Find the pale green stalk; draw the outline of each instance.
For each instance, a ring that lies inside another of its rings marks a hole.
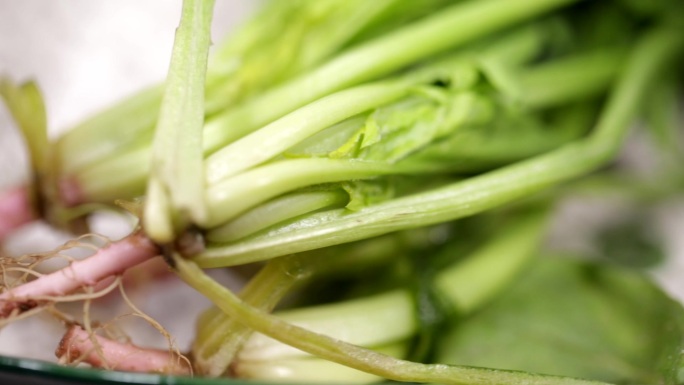
[[[450,71],[454,73],[464,65],[471,65],[472,56],[481,56],[489,62],[503,61],[510,65],[528,60],[538,52],[542,43],[541,28],[536,26],[521,29],[510,36],[496,40],[481,50],[482,54],[456,54],[455,57],[426,66],[392,81],[382,81],[354,87],[330,94],[301,107],[258,130],[227,145],[208,157],[206,161],[206,175],[208,184],[214,184],[275,157],[293,146],[326,128],[356,115],[392,102],[405,96],[412,91],[412,87],[424,83],[429,84]],[[460,77],[469,77],[450,74],[454,82],[467,82]]]
[[[372,103],[385,104],[378,95],[395,97],[402,92],[400,83],[381,83],[376,85],[358,87],[331,95],[304,107],[241,139],[210,157],[207,161],[207,174],[215,175],[214,179],[218,180],[278,154],[309,136],[338,121],[371,107]],[[379,164],[365,163],[359,160],[350,162],[320,159],[298,159],[290,162],[281,161],[252,169],[208,186],[207,197],[213,217],[202,225],[212,227],[231,219],[235,215],[270,198],[302,186],[341,181],[347,179],[360,179],[383,175],[388,169]],[[576,134],[579,130],[554,129],[547,133],[522,126],[519,130],[508,130],[511,137],[501,140],[497,147],[486,134],[479,136],[473,129],[475,138],[454,134],[455,143],[451,144],[450,139],[441,141],[450,144],[445,151],[458,156],[458,149],[468,151],[468,146],[478,148],[478,139],[490,140],[482,145],[487,154],[505,154],[502,160],[523,158],[552,148],[574,138],[567,133]],[[575,73],[586,64],[600,64],[601,71],[588,71],[588,76],[578,76],[571,82],[563,82],[554,96],[555,101],[564,101],[598,92],[600,88],[582,85],[597,83],[604,89],[607,80],[616,75],[617,58],[622,57],[621,52],[610,51],[604,54],[565,59],[541,69],[543,75],[553,73],[556,79],[564,79],[558,72],[567,71]],[[422,163],[412,159],[394,166],[395,173],[403,173],[409,164],[416,172],[459,170],[459,162],[436,161],[428,159]],[[450,124],[467,126],[469,120],[477,122],[479,116],[487,113],[473,113],[478,109],[467,103],[458,104],[461,99],[455,98],[450,104],[450,116],[464,115],[462,119],[443,119],[442,124],[448,129]],[[442,66],[436,65],[406,76],[407,81],[424,81],[435,78]],[[526,75],[518,86],[522,89],[532,84],[528,91],[532,92],[541,87],[531,74],[535,70],[518,70]],[[530,35],[525,30],[514,36],[513,42],[500,43],[499,47],[519,47],[519,40],[530,40]],[[365,99],[358,96],[372,90],[378,90],[367,99],[369,104],[363,104]],[[518,154],[507,151],[511,141],[521,144],[515,147]],[[530,124],[519,119],[513,123]],[[455,62],[465,60],[458,55]],[[398,84],[399,90],[393,87]]]
[[[600,382],[518,372],[437,364],[422,364],[398,359],[328,337],[291,324],[242,302],[237,296],[205,274],[194,262],[175,256],[174,260],[177,274],[187,283],[207,297],[230,316],[259,332],[313,355],[391,380],[411,382],[427,382],[458,385],[487,385],[513,383],[525,383],[531,385],[598,385]]]
[[[436,291],[460,314],[468,314],[494,298],[518,276],[536,254],[538,248],[546,231],[548,213],[545,209],[524,216],[509,223],[503,223],[504,229],[466,258],[442,270],[435,276],[433,284]]]
[[[620,61],[624,61],[626,56],[622,49],[616,48],[554,60],[549,63],[514,70],[516,82],[504,91],[513,94],[523,104],[531,108],[552,107],[564,102],[568,102],[591,96],[605,90],[608,83],[616,76]],[[117,157],[97,163],[77,173],[76,178],[84,200],[90,202],[110,202],[116,199],[129,198],[143,194],[145,180],[149,171],[150,148],[143,145],[121,154]],[[464,145],[462,139],[463,133],[454,137],[455,143],[450,140],[437,146],[446,147],[446,154],[453,158],[465,150],[468,154],[466,158],[472,153],[478,160],[484,156],[488,159],[495,153],[501,159],[520,159],[520,150],[532,146],[537,149],[540,138],[549,143],[541,148],[553,148],[569,138],[555,134],[564,130],[555,129],[541,136],[537,134],[533,140],[517,134],[510,138],[504,138],[499,145],[492,145],[491,138],[487,137],[486,146],[476,141],[480,136],[474,134],[476,143]],[[488,49],[483,55],[500,57],[499,50],[505,50],[505,58],[522,56],[529,57],[528,51],[540,44],[538,40],[539,30],[528,28]],[[311,109],[307,107],[301,108],[311,113],[304,116],[309,127],[313,121],[320,121],[332,111],[340,113],[335,104],[321,110]],[[330,139],[325,130],[309,138],[319,141]],[[289,127],[289,120],[285,119],[273,122],[270,126]],[[429,73],[425,79],[435,78],[435,70],[428,67],[423,72]],[[358,127],[363,125],[364,116],[358,115]],[[322,155],[334,149],[330,148],[317,155]],[[216,163],[213,157],[209,157],[209,163]],[[438,147],[427,151],[439,152]],[[250,148],[262,150],[260,145]],[[297,116],[302,117],[302,112],[296,112]],[[306,139],[298,146],[305,146]],[[428,81],[419,76],[415,75],[422,81]],[[548,96],[549,102],[542,99]],[[326,134],[322,139],[317,137]],[[235,150],[247,151],[243,148]],[[554,87],[547,86],[554,83]],[[511,157],[511,150],[515,150]],[[563,81],[568,78],[572,81]]]
[[[211,377],[217,377],[222,375],[226,372],[236,353],[252,333],[251,329],[240,323],[226,316],[218,309],[213,308],[203,314],[199,322],[201,327],[193,343],[194,366],[201,374]],[[295,285],[311,276],[314,267],[305,265],[296,257],[285,257],[270,261],[245,287],[240,294],[241,300],[256,308],[270,312],[291,289]]]
[[[235,102],[253,97],[259,92],[287,80],[342,50],[355,36],[376,24],[388,25],[384,16],[388,11],[399,8],[402,16],[412,18],[421,16],[416,12],[411,13],[403,0],[378,0],[371,2],[363,0],[328,0],[324,2],[307,0],[272,1],[243,26],[240,31],[229,39],[212,54],[208,68],[206,112],[208,116],[220,112]],[[436,0],[427,6],[426,12],[433,11],[449,0]]]
[[[327,191],[309,191],[297,192],[274,199],[252,209],[223,225],[212,229],[205,234],[205,239],[210,241],[231,242],[262,230],[280,222],[327,207],[344,205],[349,199],[348,194],[341,189]]]
[[[464,260],[436,275],[435,288],[460,314],[464,314],[489,300],[511,281],[532,257],[544,231],[545,212],[534,212],[507,224],[505,230]],[[287,311],[277,314],[282,320],[356,345],[372,347],[396,344],[406,346],[418,328],[413,294],[404,290],[396,290],[385,293],[344,302]],[[286,361],[306,354],[262,335],[253,335],[244,346],[242,345],[251,332],[237,321],[215,308],[203,315],[199,323],[200,327],[193,350],[198,370],[213,376],[222,374],[233,360],[234,354],[242,347],[233,367],[252,361],[256,367],[277,361],[284,366]],[[319,252],[275,259],[270,261],[240,295],[243,300],[260,309],[267,302],[272,305],[283,295],[283,282],[292,282],[311,273],[318,275],[330,272],[337,274],[356,264],[360,269],[375,261],[368,256],[374,255],[373,248],[363,247],[351,253],[346,249],[328,250],[334,255]],[[396,259],[398,252],[406,252],[406,246],[392,244],[383,246],[382,253]],[[306,361],[293,361],[291,365],[306,368]],[[492,275],[489,269],[493,263],[498,267]],[[448,247],[445,253],[451,254],[452,249]]]
[[[64,201],[70,199],[62,196],[55,179],[57,174],[53,150],[50,146],[48,136],[48,124],[45,104],[40,90],[35,82],[29,81],[22,84],[15,84],[8,78],[0,77],[0,95],[21,133],[25,146],[28,151],[29,169],[29,179],[24,193],[27,199],[25,204],[16,204],[14,208],[17,212],[23,213],[24,222],[40,218],[46,219],[53,224],[71,231],[78,231],[80,223],[72,220],[70,211],[66,209]]]
[[[317,357],[305,356],[270,360],[257,360],[253,361],[240,359],[232,366],[231,372],[238,378],[259,381],[275,381],[293,383],[331,383],[358,384],[375,383],[383,380],[380,377],[329,361]],[[372,348],[378,353],[393,357],[404,357],[411,345],[406,341],[401,341],[393,344]]]
[[[684,38],[677,28],[663,28],[651,32],[639,41],[608,100],[594,131],[588,138],[564,146],[549,153],[438,189],[373,205],[351,213],[340,210],[312,216],[297,224],[291,224],[283,231],[274,230],[271,234],[234,245],[209,247],[194,259],[200,266],[213,267],[244,263],[271,258],[276,256],[343,243],[387,233],[451,220],[475,214],[528,196],[549,187],[595,170],[613,157],[622,142],[630,123],[636,115],[651,83],[660,76],[663,67],[683,50]]]
[[[207,123],[205,130],[205,153],[211,153],[256,129],[304,105],[331,93],[356,84],[387,75],[410,64],[450,48],[467,43],[485,35],[547,12],[573,2],[574,0],[479,0],[458,3],[435,14],[349,50],[315,69],[276,88],[270,90],[249,102],[223,113]]]
[[[207,214],[204,199],[204,192],[202,142],[202,130],[204,118],[204,88],[208,54],[210,45],[210,31],[214,0],[184,0],[181,21],[176,33],[170,67],[154,138],[151,171],[149,178],[144,217],[144,223],[147,235],[157,242],[164,243],[172,241],[183,223],[179,225],[172,222],[191,220],[198,222],[204,220]]]
[[[148,145],[121,152],[118,157],[98,163],[79,172],[77,178],[80,193],[84,201],[109,203],[118,199],[131,199],[137,196],[142,196],[145,191],[145,183],[149,175],[151,149]]]
[[[504,228],[485,243],[463,259],[438,272],[431,284],[441,298],[458,314],[468,314],[494,297],[510,284],[535,255],[545,231],[546,220],[548,216],[546,209],[524,214],[508,223],[502,223]],[[416,307],[412,293],[404,289],[398,289],[389,292],[343,302],[289,310],[275,313],[280,319],[316,332],[360,346],[378,346],[409,338],[417,332],[418,320],[415,314]],[[241,360],[266,360],[303,355],[303,352],[261,335],[254,335],[245,345],[239,356]],[[447,247],[444,253],[450,253],[451,249]]]
[[[596,51],[572,56],[566,59],[555,60],[536,66],[524,71],[518,79],[519,89],[519,99],[527,106],[531,108],[544,108],[561,105],[571,101],[594,95],[608,88],[618,75],[618,70],[627,58],[627,50],[623,47],[611,47]],[[560,87],[556,85],[559,81],[564,84]]]
[[[324,3],[316,1],[271,2],[264,10],[239,29],[238,33],[219,44],[208,65],[206,87],[205,114],[209,116],[312,67],[349,45],[351,41],[358,43],[374,37],[378,28],[389,30],[443,7],[449,0],[422,1],[420,5],[408,4],[402,0],[379,0],[368,4],[363,0],[348,1],[330,0]],[[141,145],[149,147],[162,98],[163,86],[155,85],[136,94],[83,122],[58,139],[56,146],[61,175],[65,178],[72,178],[74,173],[86,172],[92,165],[115,161],[120,153]]]
[[[241,299],[251,305],[267,311],[271,310],[292,287],[314,277],[319,279],[333,273],[337,277],[344,275],[354,275],[363,270],[386,263],[407,247],[406,243],[394,237],[381,237],[369,241],[335,250],[319,251],[288,256],[269,261],[248,283],[240,294]],[[234,359],[235,355],[252,333],[252,330],[228,316],[217,308],[212,308],[202,314],[198,323],[198,332],[194,342],[192,351],[195,359],[195,368],[204,375],[219,376],[225,373]]]
[[[203,227],[210,228],[222,224],[253,207],[269,199],[296,189],[316,184],[371,178],[381,175],[427,173],[445,171],[444,165],[416,164],[409,162],[405,164],[391,164],[383,162],[374,162],[340,159],[313,158],[285,160],[267,164],[241,173],[209,187],[206,192],[206,200],[209,214],[207,220],[198,223]]]
[[[405,82],[394,82],[376,83],[348,89],[317,100],[234,142],[228,145],[206,159],[206,182],[211,185],[266,161],[274,157],[317,132],[348,118],[403,97],[411,90]]]
[[[308,330],[356,345],[369,347],[378,346],[397,341],[404,341],[412,337],[418,328],[418,320],[415,314],[414,296],[407,290],[399,289],[379,294],[346,301],[282,311],[274,314],[281,320]],[[255,334],[247,342],[238,355],[238,359],[253,360],[267,360],[308,355],[294,347],[283,344],[262,334]]]

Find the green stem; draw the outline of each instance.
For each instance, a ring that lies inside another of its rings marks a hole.
[[[268,123],[310,102],[346,87],[386,75],[419,60],[456,46],[463,44],[490,33],[570,3],[576,0],[480,0],[462,2],[447,8],[431,16],[352,49],[312,71],[281,86],[270,90],[256,99],[226,112],[209,121],[205,128],[205,153],[213,153],[223,146]]]
[[[248,379],[263,382],[272,381],[292,383],[341,383],[349,385],[356,384],[369,384],[378,382],[383,380],[374,375],[356,370],[330,361],[311,356],[297,357],[266,360],[247,360],[239,358],[232,367],[232,371],[235,377],[242,379]],[[410,348],[410,344],[407,340],[372,348],[375,351],[393,357],[400,357],[405,356]]]
[[[322,250],[289,256],[272,260],[253,277],[240,294],[243,301],[263,310],[270,311],[293,286],[301,284],[314,277],[318,279],[333,274],[337,277],[344,276],[356,276],[361,271],[384,264],[391,260],[409,246],[396,237],[380,237],[375,239],[341,248]],[[196,368],[202,373],[217,377],[225,372],[252,331],[217,308],[211,308],[200,317],[198,334],[193,345],[193,352]]]
[[[614,156],[631,122],[635,116],[651,82],[659,76],[664,65],[681,52],[684,36],[675,28],[661,28],[651,32],[639,41],[606,105],[593,134],[586,139],[565,146],[546,154],[441,188],[426,192],[385,202],[351,213],[339,210],[313,216],[298,224],[290,224],[288,229],[265,237],[256,237],[248,242],[235,245],[210,247],[194,259],[202,266],[221,266],[271,258],[276,256],[348,242],[387,233],[451,220],[475,214],[525,197],[549,187],[595,170]]]
[[[442,7],[448,0],[432,1],[430,6],[407,6],[402,0],[384,0],[358,6],[363,0],[348,1],[334,0],[322,7],[318,2],[274,2],[263,8],[260,14],[252,18],[232,36],[224,42],[219,43],[208,65],[206,88],[205,114],[209,116],[243,99],[248,98],[319,63],[344,47],[359,33],[374,26],[393,28]],[[84,121],[59,138],[56,144],[62,175],[69,177],[95,163],[116,158],[120,152],[141,144],[150,146],[152,133],[157,119],[164,89],[163,84],[147,88]],[[388,18],[387,10],[395,10],[396,18]]]
[[[145,182],[149,174],[150,167],[151,147],[143,146],[120,153],[114,158],[104,160],[83,169],[75,175],[80,194],[85,202],[95,202],[110,203],[118,199],[133,199],[144,194],[145,190]]]
[[[276,224],[292,218],[331,206],[342,207],[349,199],[349,195],[340,189],[329,191],[311,191],[297,192],[269,201],[250,210],[222,226],[212,229],[205,234],[205,239],[212,242],[231,242],[262,230]]]
[[[617,76],[622,65],[627,58],[627,50],[619,46],[619,48],[608,48],[598,51],[574,55],[568,58],[555,60],[527,69],[518,74],[518,97],[524,105],[534,109],[539,109],[562,105],[572,101],[579,100],[605,91]]]
[[[206,163],[206,179],[208,184],[214,184],[233,175],[237,174],[272,158],[319,131],[350,117],[395,100],[406,95],[410,89],[406,83],[397,81],[360,86],[345,90],[322,98],[300,108],[251,134],[240,139],[230,144],[207,158]]]
[[[151,170],[148,182],[147,201],[144,214],[144,222],[148,236],[157,242],[171,242],[177,230],[171,222],[179,216],[182,222],[186,217],[194,221],[202,221],[206,216],[204,197],[202,139],[202,131],[204,119],[204,90],[207,62],[210,44],[210,32],[214,0],[184,0],[181,21],[176,33],[169,71],[153,143]]]
[[[524,105],[533,108],[550,107],[602,92],[616,75],[619,62],[624,61],[625,53],[623,49],[608,49],[601,51],[560,59],[528,69],[517,70],[517,80],[512,90]],[[233,164],[255,163],[251,153],[257,153],[260,159],[271,156],[264,148],[266,143],[280,143],[273,138],[283,138],[283,143],[294,140],[294,135],[286,135],[292,128],[302,126],[317,129],[326,125],[330,117],[346,113],[339,103],[354,103],[353,99],[360,94],[351,90],[343,95],[328,97],[333,104],[315,102],[269,125],[279,129],[274,135],[265,135],[261,130],[227,147],[208,159],[205,169],[210,176],[221,173],[221,169],[234,170]],[[84,201],[97,202],[110,202],[116,199],[130,199],[142,194],[146,177],[149,171],[150,147],[142,146],[84,168],[74,175]],[[498,140],[501,135],[491,136],[469,131],[463,132],[427,151],[439,156],[442,151],[450,159],[463,160],[459,155],[466,152],[465,158],[480,162],[496,156],[494,163],[503,159],[512,161],[536,154],[554,147],[568,139],[555,134],[560,130],[554,129],[553,134],[540,135],[535,131],[531,137],[519,134],[519,128]],[[534,40],[539,33],[538,29],[528,28],[487,48],[484,56],[507,57],[522,55],[517,51],[527,51],[540,44]],[[357,87],[357,91],[376,90],[372,95],[390,96],[395,90],[388,82],[383,85]],[[223,151],[233,147],[234,162],[226,160]],[[418,71],[432,73],[425,78],[433,79],[435,71],[428,67]],[[253,136],[252,144],[242,141]],[[249,155],[244,154],[246,148],[251,150]],[[415,81],[409,74],[409,81]],[[370,104],[376,104],[371,97]],[[513,150],[515,155],[507,155]],[[364,124],[362,118],[358,125]],[[287,146],[279,145],[280,149]]]
[[[406,290],[397,289],[378,294],[350,300],[282,311],[275,314],[282,321],[352,344],[365,347],[380,346],[393,342],[406,341],[413,337],[418,327],[417,319],[414,313],[415,307],[412,294]],[[267,360],[306,356],[305,352],[262,335],[253,335],[240,353],[240,359],[253,360]]]
[[[598,382],[501,370],[485,369],[437,364],[422,364],[398,359],[334,339],[285,322],[278,318],[246,304],[230,291],[205,274],[194,262],[175,256],[174,260],[177,273],[184,281],[207,297],[227,314],[256,331],[311,354],[363,371],[396,381],[417,382],[432,382],[457,385],[485,385],[519,383],[525,383],[531,385],[566,385],[602,384]]]
[[[422,173],[444,171],[444,165],[425,165],[409,163],[403,164],[390,164],[382,162],[371,162],[341,159],[314,158],[286,160],[272,163],[241,173],[209,187],[206,192],[206,196],[209,214],[208,219],[199,224],[208,229],[224,223],[251,208],[269,199],[301,187],[319,184],[359,179],[367,179],[382,175]]]
[[[525,216],[511,223],[506,223],[503,231],[474,252],[461,262],[454,264],[439,272],[436,276],[433,284],[436,290],[461,314],[469,313],[493,298],[501,292],[503,288],[510,284],[536,253],[545,232],[548,215],[547,210],[542,210]]]
[[[253,332],[250,328],[227,316],[220,309],[213,308],[202,315],[199,328],[199,332],[193,344],[194,367],[203,374],[212,377],[218,377],[225,373],[237,352]],[[269,313],[293,287],[310,276],[313,269],[304,265],[297,257],[285,257],[270,261],[245,287],[240,294],[241,300],[256,308]]]
[[[214,174],[210,171],[214,169],[219,173],[245,167],[271,156],[310,131],[320,129],[341,115],[351,113],[341,106],[351,105],[360,110],[382,102],[377,98],[389,97],[402,92],[400,85],[385,82],[340,92],[313,103],[269,125],[275,132],[259,131],[235,143],[224,150],[233,149],[227,152],[233,160],[226,159],[222,151],[209,158],[207,168],[210,180]],[[84,201],[110,202],[116,199],[130,199],[141,194],[149,167],[150,148],[140,144],[137,148],[93,164],[78,171],[74,176]],[[553,87],[554,100],[571,98],[579,84],[595,84],[604,85],[606,78],[597,79],[595,71],[584,71],[582,67],[600,65],[604,70],[599,72],[609,77],[611,72],[606,69],[618,54],[610,50],[603,55],[589,55],[578,58],[563,59],[528,70],[523,70],[520,75],[523,80],[516,85],[517,93],[535,95],[545,88],[544,79],[559,86]],[[539,44],[540,28],[524,28],[511,36],[503,39],[497,39],[483,51],[482,57],[507,58],[527,57]],[[428,66],[416,72],[430,74],[422,76],[408,76],[408,82],[432,81],[437,69]],[[505,139],[504,151],[510,148],[525,148],[536,142],[518,138],[517,133],[514,139],[528,145],[508,146],[509,138]],[[558,75],[566,70],[575,70],[565,74],[574,77],[572,83],[562,81],[550,75]],[[495,149],[497,154],[501,154],[502,146],[476,146],[466,143],[467,149]],[[456,145],[463,151],[463,139],[460,134]],[[455,63],[466,60],[465,55],[456,55]],[[272,143],[277,149],[269,151],[266,143]],[[448,144],[448,153],[452,153],[453,144]],[[251,149],[249,156],[244,153],[246,148]],[[540,76],[535,75],[536,70],[543,72]],[[529,92],[521,92],[529,86]],[[555,144],[559,141],[554,139],[550,143]],[[591,76],[581,75],[586,72]],[[108,178],[101,177],[108,174]]]
[[[547,107],[573,100],[604,90],[608,81],[615,77],[618,62],[626,57],[622,49],[613,49],[554,61],[550,63],[519,71],[519,80],[516,89],[523,104],[533,107]],[[87,167],[74,174],[84,201],[93,202],[110,202],[116,199],[131,199],[143,193],[145,180],[149,170],[150,147],[142,146]],[[500,136],[482,135],[477,132],[463,132],[448,140],[422,152],[420,157],[440,156],[443,152],[445,159],[456,157],[465,152],[465,158],[485,161],[493,156],[513,160],[524,158],[520,154],[521,148],[526,156],[534,155],[538,150],[524,151],[528,148],[547,150],[568,139],[551,134],[540,136],[535,131],[533,137],[521,136],[518,129],[492,144]],[[319,110],[312,114],[314,119],[322,115],[328,116],[329,110],[323,111]],[[282,127],[292,127],[283,119],[272,123]],[[213,156],[208,159],[207,170],[219,160]],[[260,146],[248,146],[253,150],[262,151]],[[511,150],[515,150],[515,155],[507,155]],[[572,78],[572,82],[564,81],[566,77]],[[554,129],[554,133],[564,130]],[[553,83],[556,87],[547,87]],[[510,145],[514,140],[517,145]],[[364,124],[361,118],[359,125]]]
[[[503,223],[503,229],[465,258],[440,271],[436,276],[432,284],[439,295],[447,300],[448,306],[455,309],[458,314],[467,314],[490,300],[509,284],[534,256],[545,230],[547,210],[518,215],[512,221]],[[414,297],[410,291],[399,289],[389,292],[343,302],[289,310],[275,314],[281,319],[317,332],[361,346],[378,346],[407,339],[416,333],[418,326],[415,311]],[[260,336],[254,336],[246,345],[241,354],[241,358],[256,360],[279,359],[304,353],[280,343]],[[433,257],[437,260],[453,258],[453,248],[446,246],[441,255]],[[327,263],[330,258],[318,258],[301,262]]]

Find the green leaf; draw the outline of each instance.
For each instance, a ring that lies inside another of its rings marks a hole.
[[[436,140],[451,134],[466,125],[486,122],[493,117],[493,109],[488,98],[473,92],[456,92],[450,95],[444,92],[444,101],[437,102],[429,97],[421,96],[414,97],[376,110],[368,119],[359,157],[368,160],[383,160],[391,162],[395,162],[404,158]],[[368,132],[373,132],[372,136],[368,139]]]
[[[684,345],[684,311],[680,305],[668,297],[647,279],[631,271],[566,259],[543,259],[527,272],[510,291],[479,313],[454,325],[453,329],[443,341],[439,355],[439,362],[536,372],[593,379],[618,383],[677,384],[677,371],[684,363],[682,352]]]
[[[342,183],[342,187],[349,195],[349,201],[345,207],[350,210],[355,211],[374,203],[384,201],[390,199],[395,195],[395,191],[393,181],[390,179],[378,179],[380,180],[368,181],[352,181]]]

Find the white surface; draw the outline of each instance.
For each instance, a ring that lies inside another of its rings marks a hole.
[[[0,73],[9,75],[16,80],[36,79],[43,91],[47,106],[50,131],[55,134],[69,128],[85,117],[134,92],[164,79],[168,67],[175,29],[180,18],[181,0],[0,0]],[[0,142],[3,146],[0,155],[0,183],[6,184],[20,180],[26,176],[16,162],[17,157],[23,158],[23,150],[4,108],[0,112]],[[225,36],[254,7],[257,1],[241,0],[217,0],[215,9],[213,27],[214,42]]]

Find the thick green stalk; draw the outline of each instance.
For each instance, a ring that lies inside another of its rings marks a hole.
[[[589,137],[545,154],[442,188],[370,206],[352,213],[339,210],[308,218],[300,224],[291,224],[287,230],[282,231],[235,245],[210,247],[194,259],[200,266],[215,267],[266,259],[276,256],[348,242],[403,229],[413,228],[469,216],[525,197],[549,187],[595,170],[614,156],[650,85],[660,74],[662,67],[682,51],[684,36],[675,28],[661,28],[651,32],[639,41],[608,100],[594,131]]]
[[[201,318],[209,321],[200,323],[199,332],[193,344],[194,367],[202,374],[212,377],[217,377],[222,375],[226,372],[236,353],[253,332],[250,328],[226,316],[218,309],[211,309]],[[305,265],[296,257],[285,257],[270,261],[245,287],[240,294],[240,299],[249,305],[269,313],[291,289],[295,285],[311,276],[313,269]]]
[[[378,24],[387,25],[386,13],[399,9],[400,18],[390,21],[390,28],[396,28],[395,24],[419,17],[419,13],[410,11],[403,0],[380,0],[370,3],[364,0],[329,0],[325,2],[296,0],[283,2],[270,2],[241,28],[238,33],[231,37],[212,54],[208,68],[206,112],[208,116],[219,112],[237,102],[251,98],[263,90],[285,81],[341,51],[358,34]],[[433,0],[424,12],[434,11],[449,0]]]
[[[431,16],[368,42],[346,52],[308,73],[269,91],[252,101],[225,112],[208,122],[205,129],[205,153],[211,153],[260,127],[312,101],[344,88],[386,75],[419,60],[467,42],[570,3],[576,0],[478,0],[459,3]]]
[[[517,275],[535,255],[545,230],[547,210],[520,214],[511,221],[502,223],[502,229],[463,259],[438,272],[430,284],[457,314],[468,314],[496,296],[502,289],[512,282]],[[415,298],[409,290],[398,289],[389,292],[343,302],[289,310],[277,313],[278,317],[286,321],[329,336],[362,346],[379,346],[411,337],[418,329],[416,313]],[[277,359],[305,354],[285,345],[259,335],[252,337],[240,354],[240,358],[255,360]],[[435,260],[453,259],[453,248],[447,246]],[[325,259],[320,258],[320,263],[324,263]]]
[[[380,346],[393,342],[405,341],[412,337],[418,328],[417,318],[414,313],[415,307],[413,296],[409,291],[399,289],[370,296],[339,302],[282,311],[274,315],[288,323],[337,339],[356,345],[365,347]],[[239,359],[256,360],[282,359],[288,357],[307,356],[305,352],[258,334],[251,337],[239,354]]]
[[[528,214],[509,223],[504,223],[505,229],[483,245],[465,259],[442,270],[436,275],[433,284],[435,288],[459,314],[467,314],[491,300],[513,281],[535,255],[545,233],[548,214],[546,210]]]
[[[76,176],[80,194],[85,202],[95,202],[110,203],[118,199],[130,199],[145,194],[145,183],[148,177],[150,168],[151,148],[147,146],[142,146],[121,153],[115,158],[98,163],[78,172]]]
[[[444,171],[445,167],[441,165],[425,165],[409,163],[403,164],[394,164],[341,159],[313,158],[309,159],[295,159],[275,162],[241,173],[209,187],[206,192],[206,200],[209,214],[208,219],[198,224],[208,229],[224,223],[251,208],[267,200],[295,189],[312,185],[350,180],[367,179],[382,175],[426,173]]]
[[[617,76],[621,66],[627,58],[627,50],[623,47],[611,48],[575,55],[568,58],[555,60],[526,69],[519,74],[517,81],[518,97],[525,106],[536,109],[545,108],[562,105],[569,102],[595,95],[607,89]]]
[[[544,232],[546,215],[542,212],[535,212],[518,217],[505,225],[504,230],[463,260],[448,269],[439,272],[434,281],[435,289],[461,314],[469,313],[489,300],[510,283],[531,258]],[[279,313],[278,317],[288,322],[361,346],[407,346],[408,339],[416,333],[418,325],[414,316],[415,306],[411,293],[403,290],[395,290],[382,294],[334,304],[292,310]],[[213,308],[201,317],[199,331],[193,350],[196,369],[211,376],[221,375],[232,362],[238,372],[248,371],[248,367],[258,368],[277,361],[283,367],[308,367],[306,362],[295,359],[305,353],[259,335],[253,336],[243,345],[252,331],[218,309]],[[360,247],[356,252],[345,249],[329,250],[332,255],[319,252],[273,259],[257,275],[240,294],[242,300],[257,308],[269,310],[288,288],[282,282],[292,283],[308,276],[307,272],[318,275],[332,272],[339,276],[341,262],[343,270],[355,265],[360,269],[377,260],[368,256],[375,254],[372,248]],[[394,243],[377,245],[374,240],[370,245],[380,246],[383,254],[395,259],[399,250],[406,251],[406,247]],[[301,373],[286,375],[291,380],[301,380]],[[344,377],[349,381],[356,377],[354,372],[350,372],[351,378]],[[447,248],[444,252],[451,257],[452,249]],[[241,347],[240,353],[233,363],[233,357]]]
[[[337,383],[350,385],[355,384],[365,384],[376,383],[383,380],[377,376],[316,357],[306,356],[300,357],[285,358],[268,360],[249,360],[239,359],[231,368],[235,377],[242,379],[247,379],[261,382],[272,381],[292,383]],[[411,345],[409,341],[402,341],[373,348],[374,351],[388,356],[397,357],[405,356]]]
[[[212,229],[205,234],[205,239],[210,241],[231,242],[262,230],[283,221],[305,214],[331,206],[341,207],[349,201],[349,195],[341,189],[334,190],[310,191],[297,192],[274,199],[256,207],[222,226]]]
[[[368,4],[363,0],[331,0],[324,3],[308,1],[272,2],[228,39],[218,45],[208,64],[206,87],[205,114],[209,116],[313,67],[346,47],[352,40],[356,44],[374,37],[379,29],[387,31],[442,8],[449,0],[422,1],[420,5],[408,4],[402,0],[379,0]],[[162,97],[163,85],[155,85],[139,92],[86,120],[58,139],[56,146],[62,175],[68,178],[94,164],[113,161],[119,154],[142,144],[149,148]]]
[[[333,273],[337,277],[344,275],[355,276],[360,271],[386,263],[408,247],[406,243],[396,237],[381,237],[347,247],[294,255],[272,260],[253,277],[240,294],[241,299],[253,306],[269,312],[293,286],[304,282],[313,277],[320,279]],[[200,316],[197,336],[193,345],[193,353],[196,369],[201,373],[213,376],[222,375],[233,361],[236,353],[240,350],[248,337],[252,334],[252,330],[233,319],[217,308],[211,308]]]
[[[173,222],[177,220],[203,221],[206,216],[204,193],[202,142],[202,131],[204,119],[204,88],[208,55],[210,44],[210,32],[214,0],[184,0],[181,21],[177,31],[167,80],[153,144],[151,172],[149,177],[144,218],[146,233],[156,242],[171,242],[178,230]]]
[[[564,102],[573,101],[605,91],[608,83],[617,75],[619,61],[623,61],[627,54],[620,48],[559,59],[529,68],[515,69],[516,81],[508,91],[514,93],[521,103],[532,108],[552,107]],[[129,199],[142,194],[146,177],[149,172],[149,159],[151,150],[147,145],[141,145],[116,157],[92,165],[78,172],[74,175],[84,201],[93,202],[110,202],[116,199]],[[506,156],[512,149],[515,155],[520,153],[519,149],[532,146],[538,149],[537,140],[529,140],[513,132],[513,137],[503,139],[500,145],[492,146],[491,138],[486,136],[486,145],[464,144],[460,138],[454,138],[458,143],[443,143],[447,154],[458,156],[464,149],[468,151],[467,159],[474,150],[476,158],[487,157],[494,153],[505,159],[521,159],[518,155]],[[487,49],[485,56],[494,55],[502,49],[506,52],[504,56],[509,58],[512,53],[519,55],[518,51],[525,52],[540,44],[537,40],[538,31],[534,29],[527,29],[509,38],[516,44],[505,41]],[[320,110],[311,108],[313,104],[292,114],[300,117],[311,118],[311,122],[304,122],[306,126],[313,127],[313,121],[321,122],[332,112],[340,113],[339,106],[332,105]],[[542,138],[549,144],[541,148],[550,148],[568,139],[554,134],[560,130],[555,130]],[[220,169],[224,165],[214,155],[207,159],[206,171],[213,166]],[[268,126],[291,127],[292,119],[283,118]],[[248,147],[250,151],[261,150],[261,144]],[[426,78],[435,78],[434,69],[430,72],[428,67],[425,72],[432,74]],[[511,140],[518,144],[511,147]],[[346,100],[329,96],[334,100]],[[386,87],[388,93],[393,87]],[[435,147],[432,152],[441,150]],[[476,144],[479,137],[475,134]],[[361,118],[359,126],[364,124]],[[303,124],[295,121],[296,125]],[[554,87],[547,86],[554,83]],[[108,174],[108,178],[101,177]]]
[[[486,385],[520,383],[531,385],[598,385],[600,382],[518,372],[437,364],[422,364],[398,359],[334,339],[291,324],[244,303],[237,296],[205,274],[194,262],[175,256],[174,260],[177,274],[187,283],[207,297],[226,313],[256,331],[311,354],[363,371],[396,381],[417,382],[430,382],[455,385]]]
[[[410,91],[410,87],[404,82],[392,82],[376,83],[357,87],[342,91],[320,99],[300,108],[251,134],[233,142],[207,158],[206,163],[206,179],[208,184],[215,184],[222,180],[266,161],[278,155],[287,149],[319,131],[348,118],[379,106],[393,101],[404,96]]]

